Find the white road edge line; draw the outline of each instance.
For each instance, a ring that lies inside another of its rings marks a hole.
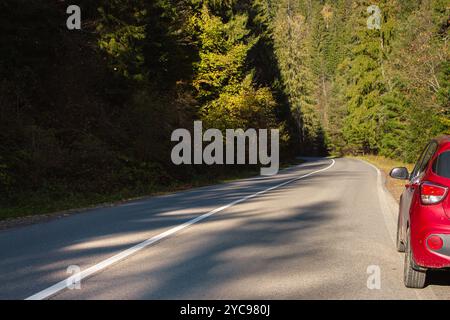
[[[383,216],[384,221],[389,234],[394,245],[396,244],[397,221],[396,220],[398,213],[399,207],[396,201],[392,195],[387,190],[383,184],[382,174],[380,170],[374,165],[364,160],[360,159],[359,160],[367,164],[376,170],[377,174],[377,182],[378,196],[381,209]],[[428,291],[429,292],[423,291],[427,289],[413,289],[418,299],[423,300],[428,299],[425,294],[428,293],[431,297],[431,299],[437,299],[437,298],[431,287]],[[403,266],[403,259],[400,254],[400,259]]]
[[[335,160],[331,159],[331,164],[325,168],[311,172],[302,176],[292,179],[253,194],[249,195],[206,213],[168,230],[144,241],[90,267],[79,273],[73,275],[25,299],[26,300],[40,300],[47,299],[65,289],[72,283],[71,280],[76,279],[80,281],[118,262],[123,260],[148,246],[172,235],[188,227],[213,215],[229,208],[235,205],[263,194],[291,183],[307,177],[327,170],[334,166]]]

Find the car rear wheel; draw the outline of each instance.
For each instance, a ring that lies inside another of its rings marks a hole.
[[[397,251],[400,252],[405,252],[405,246],[400,237],[401,228],[400,221],[400,215],[399,215],[397,227],[396,245]]]
[[[407,240],[405,257],[404,266],[404,283],[406,287],[411,288],[424,288],[426,281],[426,271],[414,269],[414,264],[413,260],[412,255],[409,232],[408,233]]]

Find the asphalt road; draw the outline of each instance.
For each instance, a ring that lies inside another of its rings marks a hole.
[[[450,299],[450,274],[437,273],[432,275],[430,285],[424,290],[405,289],[402,282],[403,255],[395,251],[394,240],[398,205],[384,189],[381,176],[375,168],[364,162],[352,159],[311,159],[307,163],[281,172],[275,177],[252,178],[128,203],[120,206],[93,210],[48,222],[0,232],[0,299],[304,299]],[[81,289],[67,288],[68,266],[79,266],[81,271]],[[368,280],[376,288],[368,289]],[[379,281],[374,280],[379,271]]]

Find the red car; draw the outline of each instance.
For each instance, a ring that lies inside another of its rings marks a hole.
[[[427,270],[432,269],[450,268],[450,196],[448,196],[450,185],[450,136],[444,136],[432,140],[423,151],[411,174],[403,167],[391,169],[390,176],[397,179],[408,180],[400,200],[397,233],[397,249],[401,252],[405,252],[404,279],[405,286],[411,288],[425,288]]]

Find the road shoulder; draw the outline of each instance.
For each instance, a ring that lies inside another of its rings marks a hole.
[[[375,165],[365,160],[366,159],[359,158],[358,160],[364,162],[368,165],[375,169],[377,173],[377,185],[379,201],[385,224],[391,238],[393,246],[395,244],[396,238],[396,234],[397,220],[399,208],[399,204],[397,198],[396,200],[389,189],[388,189],[386,181],[392,178],[389,178],[386,172],[379,168]],[[413,289],[416,295],[419,300],[434,300],[438,299],[432,288],[430,286],[424,289]],[[403,254],[398,253],[401,263],[403,263]]]

